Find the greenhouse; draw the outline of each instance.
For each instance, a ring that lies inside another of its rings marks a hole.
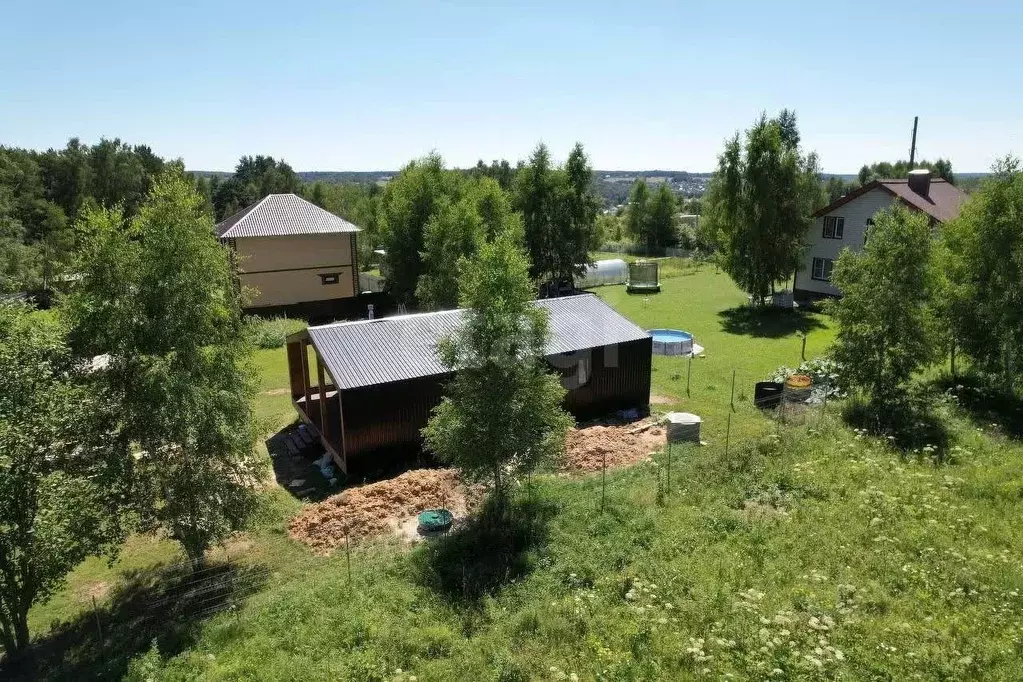
[[[576,279],[576,287],[581,289],[604,285],[621,284],[626,283],[628,267],[625,261],[620,259],[599,260],[586,268],[582,276]]]

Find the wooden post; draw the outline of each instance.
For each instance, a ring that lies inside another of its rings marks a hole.
[[[690,383],[692,360],[692,353],[690,353],[688,361],[687,378],[687,384],[686,389],[687,397],[691,397],[690,392]]]
[[[806,359],[806,347],[807,335],[804,333],[802,336],[801,358],[805,363]]]
[[[308,349],[309,343],[307,339],[303,339],[300,346],[301,350],[301,364],[302,370],[303,390],[305,402],[305,411],[307,416],[311,419],[312,417],[309,412],[311,396],[310,385],[310,371],[308,359]]]
[[[956,345],[954,339],[951,344],[950,354],[951,368],[951,374],[953,379],[956,378]]]
[[[321,360],[317,352],[316,358],[318,383],[319,387],[320,428],[321,435],[325,441],[329,443],[329,431],[327,425],[326,388],[325,374]]]

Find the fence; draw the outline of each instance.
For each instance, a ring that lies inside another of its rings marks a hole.
[[[369,273],[359,273],[359,282],[360,292],[380,293],[384,291],[386,286],[386,278],[380,275],[376,275]]]
[[[622,243],[605,243],[600,246],[599,251],[603,252],[616,253],[649,257],[661,257],[688,258],[693,256],[699,254],[699,250],[668,247],[648,247],[641,245]]]

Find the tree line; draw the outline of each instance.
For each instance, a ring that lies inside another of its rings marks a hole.
[[[464,172],[445,168],[442,158],[435,154],[409,163],[384,189],[379,200],[378,224],[389,291],[397,300],[431,309],[451,307],[457,303],[456,264],[461,257],[474,255],[484,243],[507,231],[525,248],[531,278],[545,285],[556,287],[574,281],[590,260],[589,254],[600,242],[595,228],[599,201],[592,191],[592,169],[581,144],[573,147],[563,167],[553,165],[547,147],[540,143],[529,158],[509,177],[501,165]]]

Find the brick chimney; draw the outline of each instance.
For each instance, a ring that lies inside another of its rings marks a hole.
[[[929,193],[931,178],[930,170],[921,168],[909,171],[908,178],[908,185],[911,190],[923,197],[928,197]]]

